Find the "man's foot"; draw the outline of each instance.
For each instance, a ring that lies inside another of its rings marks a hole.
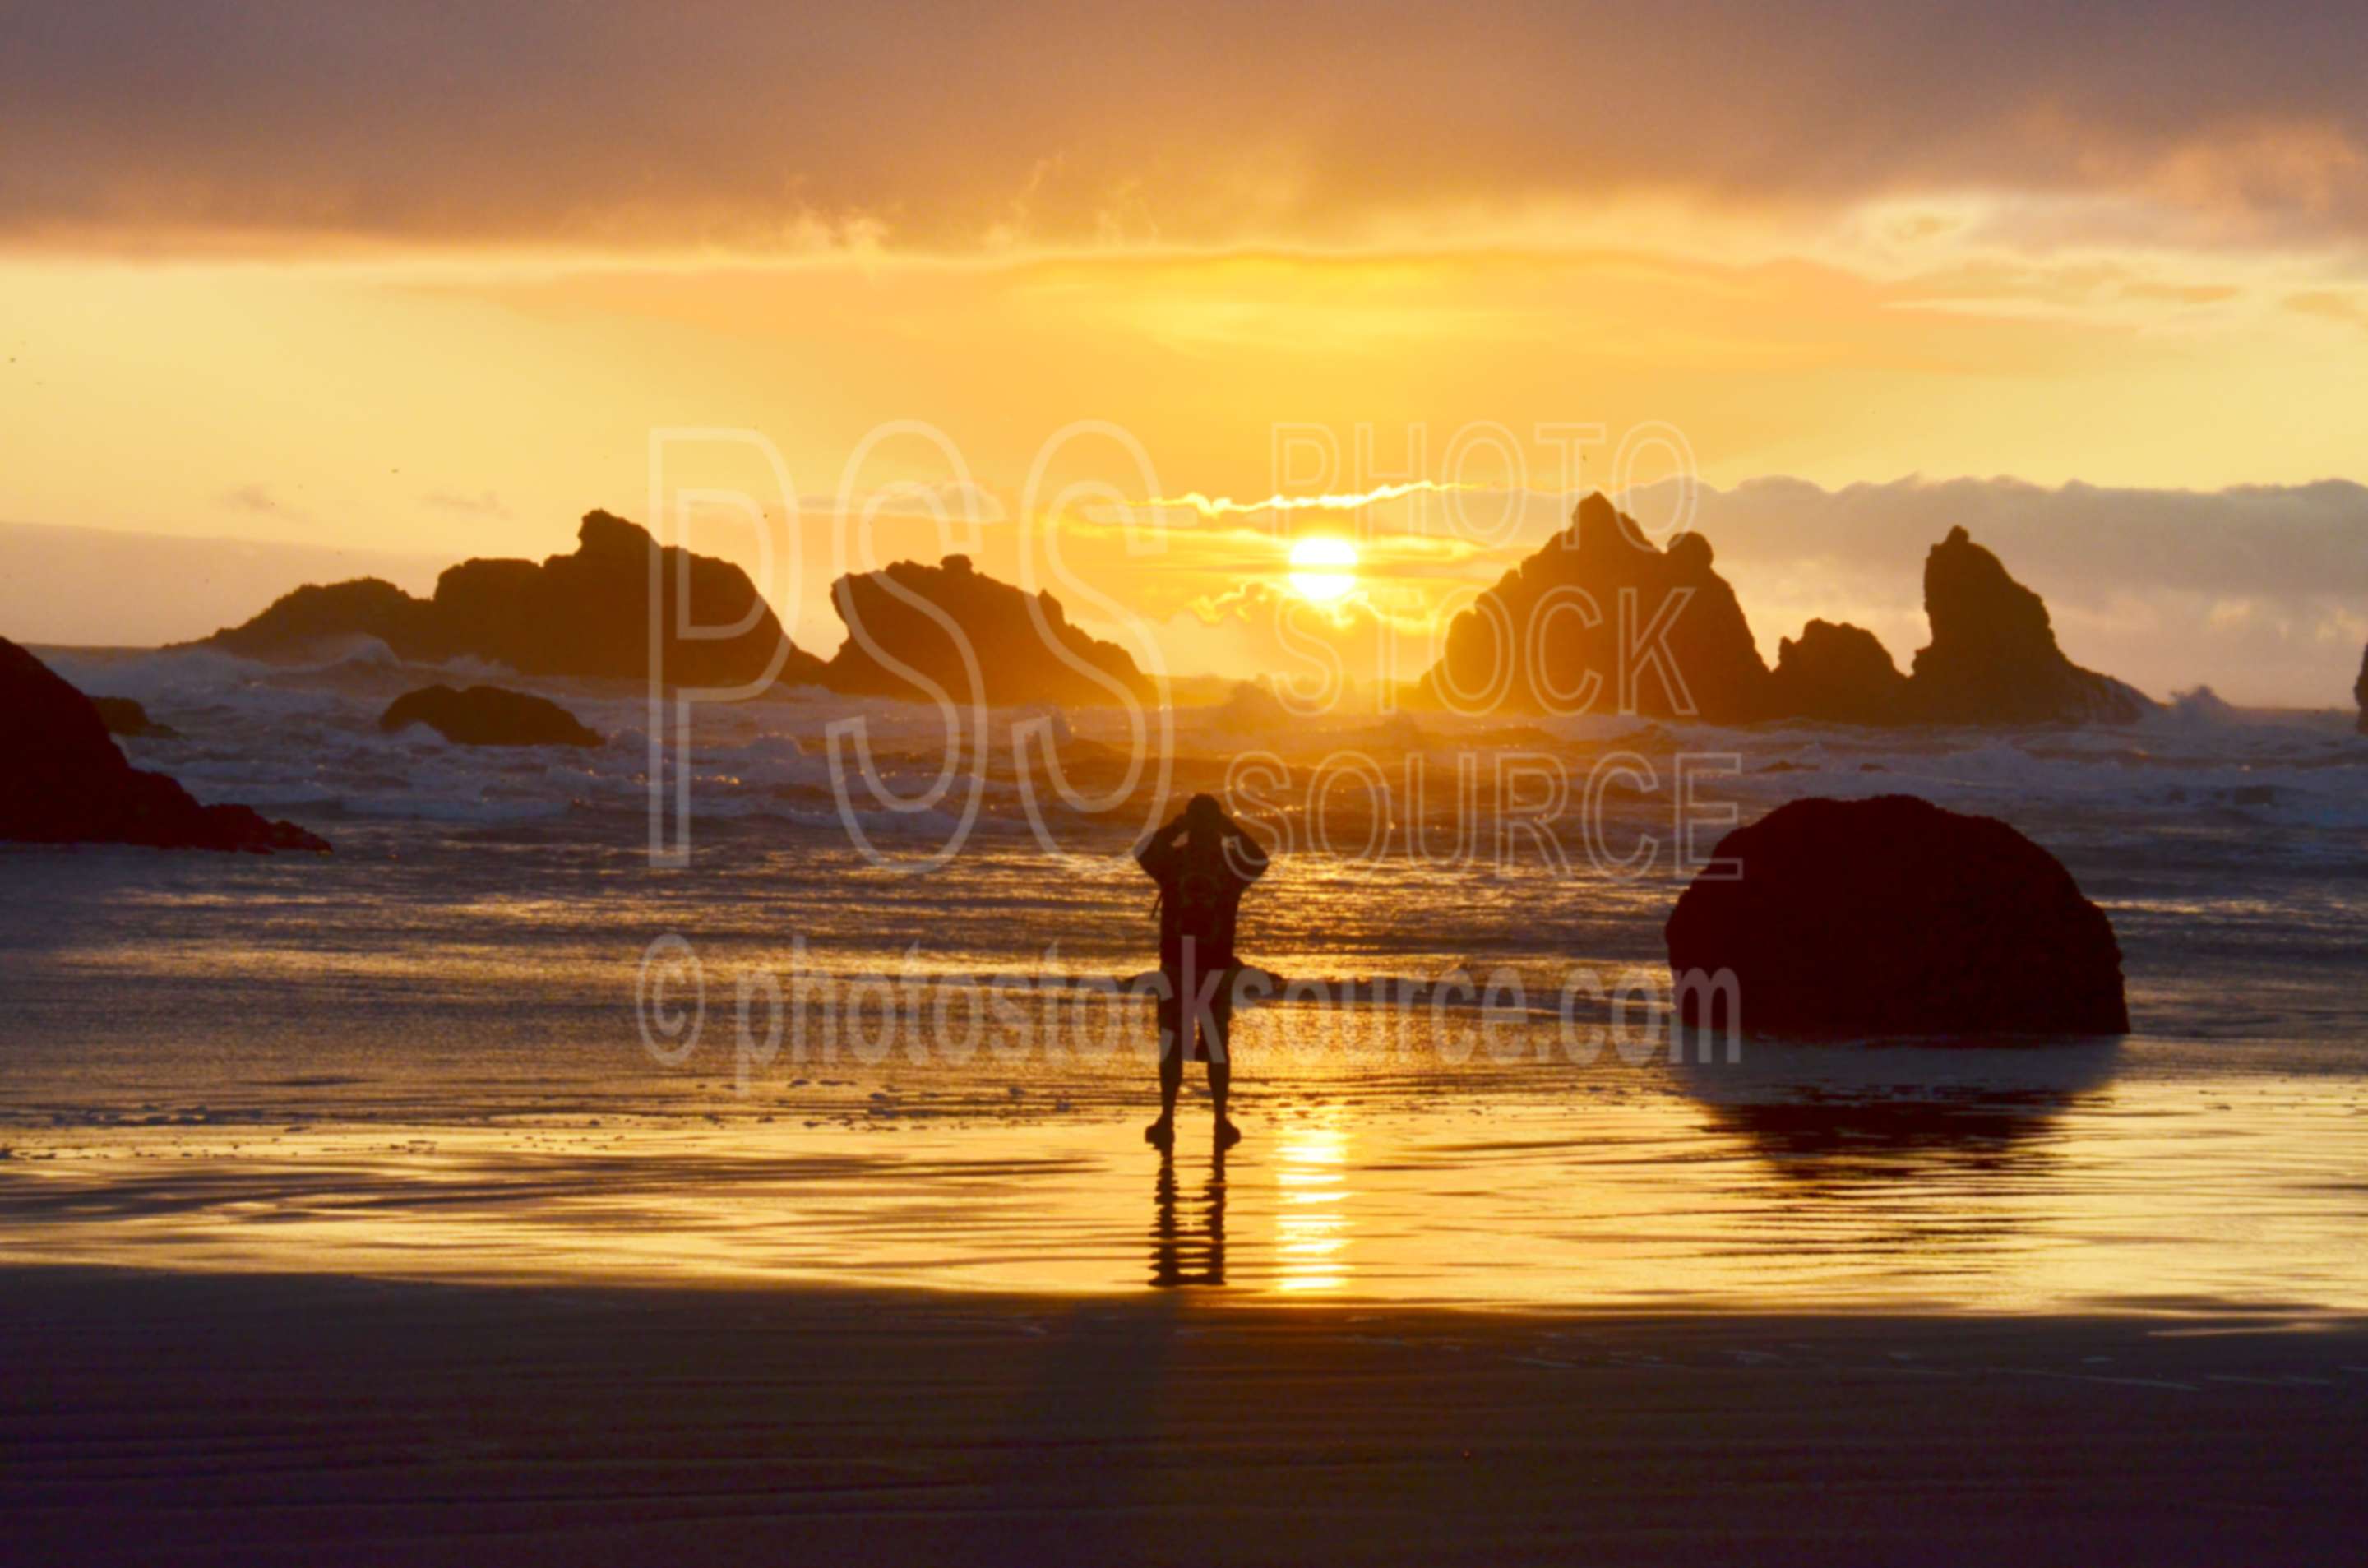
[[[1215,1143],[1218,1148],[1229,1148],[1240,1142],[1243,1135],[1240,1129],[1228,1119],[1221,1118],[1215,1122]]]
[[[1164,1149],[1172,1146],[1174,1139],[1173,1119],[1167,1116],[1162,1116],[1145,1128],[1144,1136],[1146,1142]]]

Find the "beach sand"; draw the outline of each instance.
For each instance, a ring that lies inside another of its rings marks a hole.
[[[0,1499],[10,1561],[165,1562],[2227,1562],[2350,1558],[2368,1520],[2368,1325],[2319,1315],[1975,1316],[1524,1313],[1228,1304],[1194,1291],[1089,1300],[793,1288],[644,1288],[453,1285],[285,1275],[17,1267],[0,1273]]]

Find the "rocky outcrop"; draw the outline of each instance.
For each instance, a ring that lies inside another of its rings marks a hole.
[[[461,690],[439,684],[415,690],[396,699],[381,715],[379,727],[392,733],[414,724],[426,724],[453,744],[471,745],[558,745],[594,747],[603,744],[602,737],[556,703],[528,694],[480,684]]]
[[[1234,686],[1224,702],[1210,711],[1224,728],[1239,733],[1258,733],[1291,728],[1296,720],[1269,686],[1261,682],[1242,681]]]
[[[2363,648],[2362,670],[2353,688],[2354,700],[2360,710],[2357,725],[2360,733],[2368,734],[2368,648]]]
[[[1656,718],[1695,718],[1713,722],[1742,722],[1767,715],[1769,676],[1731,586],[1713,570],[1711,545],[1698,534],[1679,534],[1664,551],[1599,493],[1579,503],[1567,528],[1503,577],[1450,626],[1442,659],[1422,680],[1424,699],[1472,716],[1506,710],[1558,714],[1631,712]]]
[[[828,666],[824,682],[837,692],[928,700],[932,695],[915,676],[930,681],[959,705],[973,699],[973,661],[985,702],[995,707],[1040,701],[1078,706],[1114,706],[1129,696],[1145,703],[1156,700],[1156,687],[1121,647],[1095,639],[1068,623],[1063,607],[1048,593],[1029,594],[977,572],[967,556],[956,554],[933,568],[916,562],[898,562],[878,572],[842,576],[832,586],[832,602],[848,630],[848,638]]]
[[[1905,716],[1915,722],[1957,724],[2131,722],[2151,710],[2155,705],[2132,687],[2072,664],[2059,650],[2046,608],[2037,594],[2012,579],[1995,554],[1973,542],[1961,526],[1929,552],[1924,574],[1924,597],[1932,642],[1914,656]]]
[[[645,528],[603,510],[584,517],[575,551],[538,562],[476,558],[444,571],[431,599],[421,600],[375,578],[297,589],[243,626],[219,631],[199,644],[250,657],[279,660],[313,657],[339,640],[375,636],[405,661],[439,661],[464,654],[500,663],[523,674],[643,679],[650,673],[654,561],[656,573],[664,678],[671,685],[733,687],[762,680],[780,656],[779,684],[814,685],[822,675],[823,662],[796,649],[744,571],[728,562],[656,544]],[[731,637],[686,635],[680,608],[687,595],[689,629],[740,627]]]
[[[94,702],[15,643],[0,639],[0,839],[45,843],[101,842],[145,846],[266,852],[277,849],[329,850],[328,843],[290,823],[268,821],[245,805],[200,805],[178,783],[164,774],[134,769],[116,746]]]
[[[90,699],[110,735],[124,738],[174,740],[182,738],[179,732],[169,726],[154,722],[139,701],[123,698],[94,697]]]
[[[527,674],[645,678],[651,667],[649,621],[654,553],[658,557],[665,677],[672,684],[715,687],[744,685],[762,679],[788,640],[775,614],[739,566],[675,547],[659,548],[645,529],[602,510],[583,518],[576,551],[535,564],[522,560],[472,560],[443,573],[434,599],[440,622],[458,646]],[[776,679],[789,686],[814,684],[823,663],[791,647]],[[680,600],[687,591],[690,629],[747,625],[734,637],[684,636]]]
[[[359,638],[377,639],[404,659],[434,661],[449,657],[454,652],[442,633],[432,604],[379,578],[363,578],[330,585],[305,585],[282,597],[247,622],[216,632],[196,643],[244,657],[273,662],[313,658]]]
[[[1771,712],[1783,717],[1839,723],[1884,724],[1899,721],[1908,682],[1873,634],[1856,626],[1811,619],[1799,639],[1782,640],[1778,663],[1770,681]]]
[[[1424,699],[1474,715],[1508,709],[1545,713],[1616,712],[1727,723],[1778,718],[1854,723],[2013,724],[2134,722],[2155,705],[2126,684],[2075,665],[2059,651],[2044,604],[1959,528],[1931,551],[1925,570],[1925,600],[1932,638],[1904,677],[1875,637],[1859,628],[1813,619],[1798,640],[1784,640],[1774,672],[1763,665],[1733,589],[1713,568],[1712,547],[1697,534],[1679,534],[1663,551],[1599,493],[1579,504],[1569,528],[1508,574],[1450,626],[1444,656],[1421,682]]]
[[[1793,802],[1722,839],[1713,856],[1740,869],[1725,879],[1705,871],[1681,895],[1664,932],[1683,1018],[1725,1028],[1724,1006],[1711,988],[1683,983],[1686,976],[1734,973],[1741,1026],[1758,1033],[1829,1038],[1975,1037],[2008,1034],[2108,1035],[2128,1032],[2121,956],[2110,922],[2052,855],[2002,821],[1952,812],[1914,797],[1888,796],[1853,801],[1815,798]]]

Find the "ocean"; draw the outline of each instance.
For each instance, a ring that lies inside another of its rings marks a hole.
[[[135,762],[322,832],[336,855],[253,858],[95,848],[0,848],[0,1245],[15,1259],[466,1279],[743,1280],[1094,1294],[1188,1286],[1224,1297],[1491,1306],[2254,1312],[2301,1318],[2368,1310],[2368,1028],[2358,1006],[2368,940],[2368,744],[2343,713],[2237,711],[2201,696],[2127,727],[2016,732],[1713,729],[1604,716],[1508,724],[1365,712],[1276,723],[1234,708],[1178,710],[1153,733],[1170,791],[1224,788],[1284,851],[1245,904],[1244,950],[1290,986],[1235,1024],[1237,1148],[1214,1152],[1194,1070],[1172,1159],[1140,1138],[1154,1106],[1150,1009],[1128,983],[1154,963],[1150,885],[1126,858],[1160,791],[1121,714],[996,711],[951,767],[935,711],[805,694],[696,711],[687,775],[661,770],[666,857],[652,857],[651,710],[639,689],[404,665],[371,644],[317,668],[268,667],[202,652],[44,652],[84,690],[138,699],[188,738],[125,743]],[[2061,858],[2120,936],[2135,1032],[2120,1041],[1800,1043],[1669,1040],[1661,923],[1722,829],[1801,796],[1897,792],[2006,819]],[[597,750],[472,750],[373,724],[393,695],[432,680],[495,679],[552,697],[611,738]],[[881,781],[915,809],[834,788],[833,729],[863,722]],[[1014,727],[1048,736],[1084,808],[1018,776]],[[670,836],[688,777],[689,847]]]

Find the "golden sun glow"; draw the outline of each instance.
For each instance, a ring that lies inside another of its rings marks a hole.
[[[1290,583],[1292,590],[1304,599],[1316,604],[1332,604],[1343,598],[1355,587],[1358,553],[1349,540],[1328,537],[1311,537],[1296,541],[1290,554]]]

